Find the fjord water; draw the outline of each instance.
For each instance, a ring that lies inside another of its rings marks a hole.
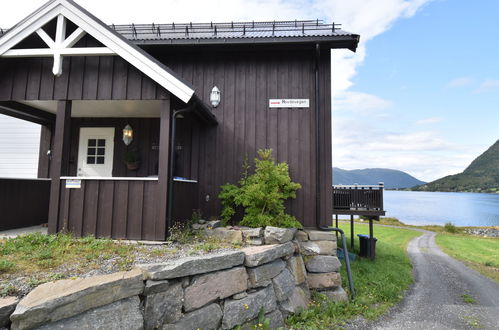
[[[384,207],[387,212],[386,217],[394,217],[407,224],[416,225],[427,225],[431,224],[440,225],[450,222],[457,226],[499,226],[499,194],[461,193],[439,192],[386,191],[384,193]]]

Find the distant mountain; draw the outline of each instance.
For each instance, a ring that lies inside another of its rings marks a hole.
[[[488,192],[492,193],[499,192],[499,141],[498,141],[472,162],[462,173],[445,177],[429,183],[412,188],[411,190],[426,191],[462,192]]]
[[[376,185],[380,182],[384,182],[385,188],[390,189],[408,188],[425,183],[402,171],[390,169],[377,168],[352,170],[345,170],[334,167],[333,170],[333,184],[337,185],[340,184],[349,185],[353,184],[366,185]]]

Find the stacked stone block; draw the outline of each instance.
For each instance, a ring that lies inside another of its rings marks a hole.
[[[258,323],[259,312],[263,311],[272,328],[282,327],[286,317],[308,307],[310,300],[310,289],[317,290],[335,299],[346,299],[346,293],[342,290],[339,272],[340,263],[336,256],[336,235],[324,232],[268,227],[264,229],[247,229],[229,228],[225,237],[242,237],[245,241],[252,240],[256,245],[240,250],[179,259],[165,263],[142,265],[132,271],[72,280],[64,280],[43,284],[35,289],[19,302],[14,298],[0,300],[0,324],[8,326],[10,315],[11,329],[183,329],[231,329],[239,325],[244,329]],[[207,229],[211,231],[222,232],[221,228]]]
[[[307,274],[307,281],[309,289],[317,290],[335,300],[346,301],[348,298],[341,286],[341,277],[339,272],[341,264],[336,255],[337,247],[336,234],[331,232],[312,230],[304,230],[295,236],[300,242],[300,250],[303,257]]]

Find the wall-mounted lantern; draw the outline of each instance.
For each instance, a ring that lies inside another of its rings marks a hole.
[[[215,108],[220,104],[221,98],[221,93],[219,89],[215,86],[212,90],[210,96],[210,101],[213,107]]]
[[[131,126],[127,124],[123,130],[123,141],[127,146],[130,145],[133,140],[133,130]]]

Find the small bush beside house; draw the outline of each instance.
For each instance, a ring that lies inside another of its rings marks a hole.
[[[236,212],[236,207],[242,207],[244,210],[244,216],[239,225],[253,228],[271,226],[287,228],[302,228],[301,223],[293,216],[285,213],[285,209],[284,202],[290,198],[296,198],[296,191],[301,188],[301,185],[292,181],[289,174],[289,169],[287,163],[276,163],[272,157],[272,149],[258,150],[259,158],[255,158],[255,173],[248,176],[248,167],[246,164],[243,170],[243,174],[238,186],[231,184],[226,184],[222,186],[222,190],[219,196],[222,202],[222,216],[224,224],[228,224]]]

